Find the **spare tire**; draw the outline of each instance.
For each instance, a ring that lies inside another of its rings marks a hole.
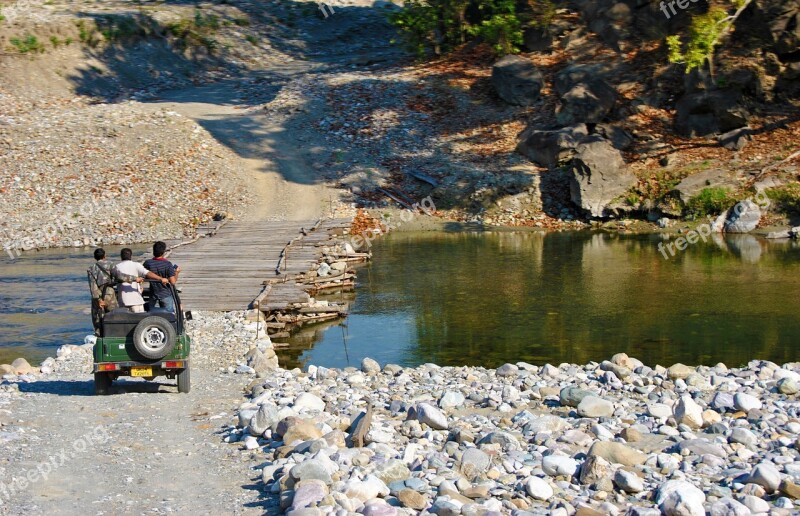
[[[140,321],[137,325],[134,331],[133,340],[135,348],[142,356],[148,359],[159,359],[169,354],[173,349],[176,343],[176,333],[175,329],[169,321],[162,317],[156,316],[148,316]]]

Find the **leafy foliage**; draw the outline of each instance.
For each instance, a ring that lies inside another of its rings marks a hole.
[[[718,215],[735,204],[736,200],[728,189],[719,187],[704,188],[699,194],[689,199],[686,208],[688,217],[695,219],[706,216],[713,215]]]
[[[44,44],[40,42],[36,36],[32,35],[28,35],[23,38],[11,38],[10,43],[21,53],[42,53],[46,50]]]
[[[205,15],[199,9],[195,11],[194,19],[185,19],[167,26],[167,31],[181,41],[184,46],[201,46],[206,47],[209,51],[213,51],[218,48],[218,44],[212,36],[218,31],[221,25],[219,17],[213,14]]]
[[[524,16],[517,12],[517,2],[513,0],[408,0],[400,11],[390,14],[390,20],[399,30],[404,44],[421,58],[431,51],[437,55],[447,52],[471,39],[479,39],[491,45],[497,54],[517,53],[522,42],[522,29]],[[555,12],[550,0],[530,0],[530,10],[534,6],[538,9],[534,12],[527,12],[528,16],[543,20],[548,24]]]
[[[767,197],[773,202],[778,211],[788,214],[800,214],[800,184],[792,183],[785,186],[766,190]]]
[[[706,13],[693,16],[687,37],[682,39],[679,35],[669,35],[666,39],[669,62],[685,64],[687,74],[696,69],[700,69],[708,64],[711,76],[714,77],[714,56],[715,50],[730,32],[739,16],[753,0],[729,0],[735,11],[732,15],[727,10],[718,6],[711,7]]]

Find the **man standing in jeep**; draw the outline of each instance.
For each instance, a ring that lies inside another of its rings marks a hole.
[[[106,254],[103,248],[97,248],[94,252],[95,263],[87,271],[88,279],[92,300],[92,319],[95,331],[98,337],[104,315],[118,307],[115,286],[122,282],[134,283],[143,281],[140,277],[118,273],[106,259]]]
[[[158,275],[163,278],[167,278],[173,286],[177,281],[180,272],[180,268],[174,265],[163,256],[166,251],[167,246],[164,242],[158,241],[153,246],[153,258],[146,260],[143,265],[148,270]],[[149,304],[149,309],[151,310],[156,307],[164,308],[172,312],[175,312],[174,302],[168,287],[154,281],[150,286],[151,290]]]

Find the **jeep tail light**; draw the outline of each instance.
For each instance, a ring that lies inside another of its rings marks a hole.
[[[185,365],[184,361],[164,361],[166,362],[162,362],[162,368],[183,368]]]
[[[98,371],[115,371],[119,369],[118,365],[116,364],[111,363],[107,364],[99,364],[98,367]]]

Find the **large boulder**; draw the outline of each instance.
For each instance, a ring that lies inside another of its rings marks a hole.
[[[521,133],[519,142],[516,150],[536,163],[546,167],[551,167],[570,158],[574,155],[579,144],[586,140],[588,134],[587,127],[583,123],[557,130],[540,130],[531,125]]]
[[[552,48],[554,37],[548,28],[532,27],[528,27],[523,32],[523,46],[526,51],[533,52],[549,52]]]
[[[739,183],[730,171],[721,169],[710,169],[689,176],[685,178],[673,189],[672,194],[680,200],[685,206],[691,198],[700,194],[704,189],[709,188],[726,187],[732,189],[739,188]]]
[[[510,104],[522,106],[528,106],[534,103],[539,97],[544,81],[542,74],[530,61],[519,56],[508,55],[493,64],[491,80],[494,87],[501,99]]]
[[[724,231],[728,233],[746,233],[755,229],[759,224],[761,217],[761,211],[759,205],[748,199],[739,202],[732,208],[728,211],[724,226]]]
[[[611,201],[623,194],[637,182],[636,177],[628,170],[621,153],[606,140],[599,137],[591,137],[577,147],[570,168],[570,189],[571,201],[588,212],[594,217],[602,217]]]
[[[734,90],[713,90],[687,94],[676,103],[675,129],[679,134],[689,137],[704,137],[727,132],[747,125],[749,114],[745,108],[740,104],[741,92]]]
[[[590,79],[585,82],[580,82],[574,85],[561,96],[561,104],[557,112],[557,119],[560,124],[566,125],[580,123],[599,123],[603,121],[613,108],[616,102],[617,96],[616,90],[602,79]]]

